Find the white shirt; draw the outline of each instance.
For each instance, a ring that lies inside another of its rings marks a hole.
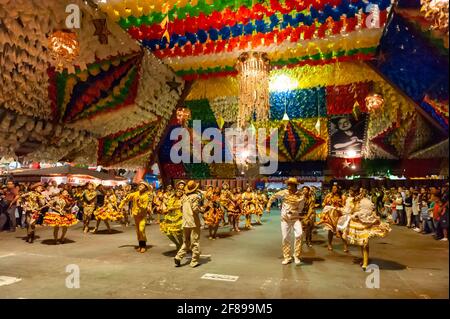
[[[282,199],[281,212],[281,216],[285,218],[298,218],[303,210],[305,202],[304,196],[298,193],[292,194],[286,189],[278,192],[272,195],[267,205],[269,208],[273,202],[277,199]]]

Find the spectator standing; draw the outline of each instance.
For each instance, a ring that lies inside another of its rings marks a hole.
[[[414,191],[412,198],[412,210],[414,227],[414,231],[419,232],[420,232],[420,197],[418,192],[416,191]]]
[[[404,208],[406,216],[406,222],[407,220],[406,226],[409,228],[411,228],[412,222],[412,195],[408,189],[405,193],[404,206]]]
[[[422,220],[421,228],[421,232],[422,234],[433,233],[434,231],[434,227],[432,219],[432,215],[430,213],[430,209],[426,194],[422,194],[425,195],[420,197],[420,209],[421,211],[420,216]]]
[[[5,230],[5,227],[8,222],[8,213],[7,211],[9,206],[5,199],[4,194],[5,190],[6,192],[6,187],[1,189],[0,190],[0,232]]]
[[[5,199],[8,205],[7,211],[9,223],[9,231],[13,233],[16,229],[17,224],[16,221],[16,217],[15,213],[17,208],[17,201],[19,198],[19,191],[15,184],[14,185],[13,181],[8,181],[7,184],[7,188],[5,194]]]
[[[398,191],[394,198],[395,210],[398,220],[398,225],[404,226],[406,223],[403,202],[403,198],[400,191]]]

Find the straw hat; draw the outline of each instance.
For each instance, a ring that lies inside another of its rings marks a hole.
[[[140,181],[138,185],[142,185],[146,186],[147,190],[150,190],[151,189],[151,185],[144,181]]]
[[[186,181],[182,180],[181,180],[179,181],[175,184],[175,188],[178,189],[180,185],[183,185],[183,190],[186,185]]]
[[[298,180],[294,177],[292,177],[288,178],[285,182],[285,184],[290,185],[288,184],[293,184],[297,185],[299,184]]]
[[[190,194],[194,192],[198,189],[199,185],[199,184],[192,180],[191,180],[186,184],[185,188],[185,192],[186,194]]]
[[[34,190],[39,187],[41,186],[41,187],[45,186],[40,182],[36,182],[38,183],[33,183],[35,184],[31,185],[30,189],[33,190]]]

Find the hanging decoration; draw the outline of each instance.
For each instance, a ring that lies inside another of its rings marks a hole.
[[[66,9],[67,3],[63,1],[50,0],[46,1],[34,0],[27,1],[2,1],[0,8],[0,16],[2,21],[0,31],[1,54],[0,61],[0,99],[6,108],[27,115],[49,120],[52,118],[52,111],[48,94],[48,85],[49,79],[47,73],[49,65],[56,68],[57,64],[51,56],[54,51],[49,49],[49,37],[57,30],[61,31],[67,17]],[[73,61],[64,63],[64,69],[71,74],[75,73],[75,67],[85,70],[88,65],[112,56],[123,55],[140,50],[139,44],[134,41],[115,23],[106,21],[111,34],[107,45],[101,45],[95,35],[95,26],[90,22],[101,14],[81,0],[74,0],[70,3],[78,5],[83,15],[83,22],[79,29],[69,29],[76,35],[76,39],[79,43],[79,52]]]
[[[77,38],[77,34],[66,30],[59,30],[53,32],[48,39],[48,46],[50,51],[50,55],[54,61],[58,70],[61,70],[65,64],[73,62],[79,54],[79,42]]]
[[[152,151],[156,145],[154,141],[157,141],[158,130],[161,124],[161,121],[154,121],[156,122],[147,123],[138,127],[129,129],[125,131],[121,131],[111,135],[103,137],[99,139],[98,156],[98,165],[107,167],[129,160],[145,153],[148,153]]]
[[[117,110],[133,103],[137,94],[139,75],[140,62],[142,58],[142,54],[138,52],[130,55],[113,57],[107,60],[97,62],[88,66],[87,70],[83,71],[78,69],[75,74],[69,74],[65,71],[61,72],[56,72],[51,68],[47,71],[50,79],[49,89],[49,96],[52,102],[52,108],[55,120],[59,120],[69,123],[85,118],[90,118],[103,112],[110,110]]]
[[[365,105],[368,111],[370,112],[378,109],[382,107],[384,103],[384,101],[383,97],[379,94],[374,93],[370,93],[365,99]]]
[[[325,88],[321,87],[316,87],[316,88],[297,90],[299,89],[282,92],[270,92],[270,120],[281,120],[286,112],[286,115],[291,119],[321,117],[325,117],[327,112],[326,107]]]
[[[299,120],[294,120],[292,121],[288,121],[286,125],[282,125],[279,129],[279,149],[287,159],[289,161],[298,161],[307,154],[311,152],[325,142],[320,136],[304,128]]]
[[[399,122],[395,122],[388,128],[376,136],[371,139],[370,142],[375,144],[382,149],[397,158],[401,158],[403,156],[408,156],[405,153],[405,142],[413,124],[416,116],[412,116],[414,117],[399,120]]]
[[[427,19],[432,23],[431,28],[439,31],[449,36],[449,0],[420,0],[421,6],[420,11],[424,13],[426,19]]]
[[[349,1],[345,0],[321,1],[310,0],[304,1],[283,1],[275,0],[260,2],[247,0],[241,1],[222,0],[218,1],[184,1],[153,3],[121,0],[99,4],[100,9],[105,12],[134,38],[151,50],[154,54],[179,72],[187,81],[206,75],[213,76],[237,75],[232,64],[228,63],[230,59],[236,60],[239,55],[247,51],[266,52],[272,63],[279,65],[299,65],[324,63],[331,63],[331,56],[343,62],[348,57],[354,60],[359,59],[369,59],[381,35],[392,1],[386,0]],[[352,46],[362,46],[361,41],[367,44],[367,39],[377,39],[364,47],[365,51],[355,52],[333,49],[324,45],[326,49],[310,54],[301,48],[311,40],[315,41],[322,39],[332,45],[339,45],[342,37],[349,37],[347,43],[352,42]],[[372,6],[377,6],[380,14],[378,23],[375,27],[366,22],[371,18],[369,13]],[[207,61],[208,67],[199,62],[187,61],[193,57],[199,57]],[[230,54],[228,61],[225,65],[222,59]],[[180,66],[186,62],[194,68]],[[332,50],[335,55],[328,55]]]
[[[218,97],[210,101],[210,106],[219,124],[219,117],[226,123],[231,123],[229,124],[235,123],[238,115],[239,104],[239,100],[237,96],[233,96],[229,97],[226,96],[222,97]]]
[[[8,153],[15,156],[18,154],[26,156],[27,160],[57,162],[69,155],[70,155],[79,162],[87,162],[90,164],[95,164],[97,143],[95,138],[88,132],[69,128],[59,124],[29,116],[23,115],[0,107],[0,141],[1,139],[0,154]],[[24,144],[27,151],[22,153]]]
[[[187,126],[187,122],[191,119],[191,112],[189,109],[182,107],[176,109],[176,120],[177,120],[176,124],[183,126]]]
[[[423,99],[426,97],[433,100],[444,101],[448,104],[449,96],[448,92],[449,82],[448,72],[441,71],[448,68],[448,50],[446,55],[434,49],[431,43],[413,28],[407,20],[398,14],[394,14],[391,23],[387,26],[386,33],[380,43],[380,57],[385,57],[379,61],[377,67],[384,76],[398,87],[408,96],[419,105],[445,129],[448,128],[443,117],[439,116],[429,104]]]
[[[239,112],[237,121],[240,128],[246,127],[248,122],[254,118],[258,121],[266,121],[269,117],[269,72],[270,70],[269,61],[265,53],[255,52],[251,52],[240,55],[237,64],[237,69],[239,73]]]
[[[369,92],[370,82],[359,82],[346,85],[337,85],[327,86],[326,91],[326,98],[327,112],[329,115],[333,115],[352,114],[355,103],[358,103],[361,112],[366,113],[367,111],[365,100],[365,98]]]
[[[379,29],[368,29],[363,32],[354,31],[347,34],[334,36],[332,42],[329,38],[319,39],[302,40],[301,45],[296,41],[292,42],[288,40],[274,46],[265,47],[261,46],[260,49],[267,53],[273,67],[274,66],[281,67],[285,65],[291,66],[312,65],[321,65],[339,61],[341,62],[353,60],[359,60],[368,59],[374,55],[380,39],[381,34]],[[237,74],[234,68],[235,62],[239,55],[247,50],[236,48],[232,51],[216,52],[209,54],[203,54],[184,56],[176,59],[170,58],[164,58],[163,61],[168,64],[180,75],[191,78],[212,76],[216,77],[220,76]]]

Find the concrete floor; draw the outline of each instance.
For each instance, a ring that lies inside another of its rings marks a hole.
[[[344,254],[340,240],[335,240],[335,251],[329,252],[326,248],[325,239],[326,234],[320,230],[314,237],[315,242],[312,249],[304,248],[305,266],[281,265],[279,212],[263,218],[264,224],[251,230],[231,235],[226,227],[219,230],[221,238],[214,241],[208,240],[206,230],[201,238],[202,266],[193,269],[188,266],[175,269],[173,262],[174,253],[169,240],[161,234],[157,225],[149,225],[146,230],[151,247],[146,254],[135,253],[133,246],[137,244],[133,227],[124,227],[114,223],[114,234],[82,234],[80,223],[69,229],[67,238],[71,240],[63,245],[53,245],[52,240],[52,228],[38,227],[37,232],[38,238],[33,245],[24,242],[25,230],[19,230],[14,233],[0,233],[0,276],[16,277],[22,280],[9,285],[0,286],[0,298],[423,298],[449,298],[449,269],[448,242],[435,241],[431,236],[418,234],[405,228],[396,226],[387,238],[372,240],[371,245],[371,262],[380,267],[380,289],[366,289],[366,279],[370,274],[362,271],[356,259],[359,255],[359,247],[352,247],[350,254]],[[71,263],[80,267],[80,289],[66,289],[66,267]],[[200,279],[205,273],[239,276],[235,282]]]

